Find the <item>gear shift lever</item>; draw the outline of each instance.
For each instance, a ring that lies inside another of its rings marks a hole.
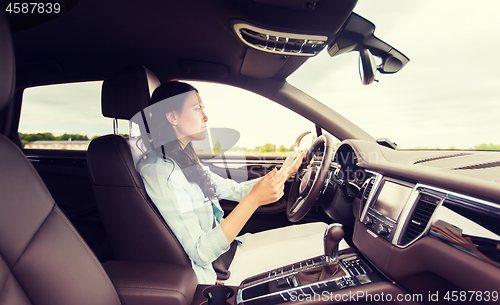
[[[325,231],[324,238],[324,247],[326,264],[325,264],[319,268],[313,268],[309,270],[301,271],[297,273],[297,277],[301,285],[306,285],[344,276],[345,274],[338,264],[338,245],[344,236],[344,232],[341,224],[337,223],[334,224],[330,224]]]
[[[340,242],[344,236],[344,232],[342,228],[342,224],[335,223],[329,225],[325,231],[324,238],[323,237],[324,244],[325,258],[328,263],[334,263],[338,261],[338,246]]]

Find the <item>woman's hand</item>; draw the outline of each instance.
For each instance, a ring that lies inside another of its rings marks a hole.
[[[283,196],[284,192],[284,184],[288,177],[285,171],[279,173],[275,168],[256,183],[247,195],[221,223],[222,229],[229,243],[237,236],[245,224],[257,208],[263,205],[275,202]]]
[[[247,196],[253,199],[257,205],[257,207],[275,202],[279,200],[284,194],[284,184],[288,178],[296,174],[307,152],[305,151],[295,158],[295,159],[291,165],[278,171],[274,169],[265,176],[257,183],[254,186]]]
[[[258,207],[278,201],[284,194],[284,184],[289,177],[295,174],[300,166],[305,155],[305,152],[298,156],[290,166],[279,171],[278,172],[275,168],[256,183],[247,195],[221,223],[221,227],[229,243],[237,236],[245,224]]]
[[[279,200],[284,194],[284,183],[288,178],[287,171],[278,172],[276,169],[274,169],[266,175],[258,182],[253,186],[252,190],[248,193],[247,197],[253,202],[257,205],[257,207],[275,202]]]

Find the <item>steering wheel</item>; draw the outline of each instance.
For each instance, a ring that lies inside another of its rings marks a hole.
[[[334,142],[333,137],[327,134],[324,134],[317,138],[309,149],[303,162],[296,174],[288,195],[286,211],[288,219],[293,222],[298,222],[305,216],[312,207],[324,186],[329,170],[331,161],[334,153]],[[299,173],[306,168],[314,156],[315,152],[324,144],[323,158],[319,167],[313,166],[307,169],[303,176],[301,182],[299,178]]]

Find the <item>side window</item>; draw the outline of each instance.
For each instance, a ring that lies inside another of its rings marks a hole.
[[[197,88],[204,105],[204,111],[208,118],[209,134],[212,146],[211,148],[196,146],[200,143],[192,142],[198,153],[221,153],[239,155],[274,156],[284,156],[293,153],[293,146],[297,137],[306,131],[315,131],[315,124],[287,108],[259,95],[239,88],[223,85],[199,82],[188,82]],[[228,144],[225,138],[233,138],[235,143]]]
[[[203,101],[208,119],[210,144],[192,142],[199,154],[221,153],[239,155],[274,156],[284,156],[293,153],[293,146],[297,137],[306,131],[315,131],[314,123],[292,111],[266,98],[248,91],[230,86],[199,82],[189,82],[197,88]],[[112,120],[101,115],[101,81],[32,87],[24,90],[19,129],[19,134],[25,149],[44,149],[86,150],[91,140],[96,137],[112,132]],[[128,135],[128,122],[119,121],[119,134]],[[306,137],[300,148],[309,147],[311,139]]]
[[[101,113],[101,93],[102,81],[89,82],[52,85],[28,88],[24,90],[20,122],[18,132],[25,148],[40,149],[86,150],[92,138],[113,132],[112,119],[103,117]],[[119,133],[128,133],[128,123],[119,123]]]

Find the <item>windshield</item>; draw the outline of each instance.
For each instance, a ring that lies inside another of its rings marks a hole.
[[[326,51],[310,59],[286,80],[290,83],[341,114],[376,138],[388,138],[397,143],[399,149],[425,148],[430,149],[500,149],[500,61],[498,53],[500,42],[500,2],[494,0],[466,1],[447,0],[435,1],[428,0],[410,1],[385,0],[381,1],[359,1],[354,11],[376,25],[375,35],[407,56],[411,61],[396,74],[377,74],[377,82],[367,86],[361,84],[358,68],[358,51],[331,58]]]

